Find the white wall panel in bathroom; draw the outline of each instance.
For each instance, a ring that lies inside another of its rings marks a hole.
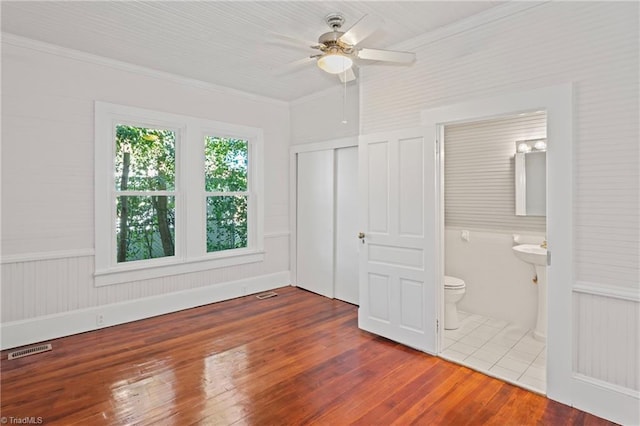
[[[639,50],[639,4],[635,2],[545,2],[530,4],[528,9],[509,16],[462,27],[460,31],[450,31],[444,36],[418,38],[395,47],[417,52],[417,62],[410,67],[367,66],[361,69],[361,125],[363,133],[372,133],[419,125],[420,111],[441,106],[571,82],[574,88],[574,226],[574,260],[577,279],[613,286],[640,288],[640,166]]]
[[[546,218],[539,216],[515,216],[515,169],[514,156],[516,149],[516,141],[520,140],[546,138],[546,113],[533,113],[524,115],[472,123],[446,125],[444,143],[445,226],[462,227],[509,232],[535,231],[544,233],[546,229]]]

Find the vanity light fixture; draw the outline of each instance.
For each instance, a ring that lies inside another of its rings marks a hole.
[[[546,139],[532,139],[530,140],[522,140],[516,141],[516,153],[542,152],[546,152],[547,146]]]
[[[535,142],[534,147],[537,150],[541,151],[545,151],[547,146],[545,140],[539,140]]]

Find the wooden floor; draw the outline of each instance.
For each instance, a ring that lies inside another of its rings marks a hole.
[[[247,424],[259,425],[310,424],[340,425],[344,424],[503,425],[601,425],[609,422],[468,369],[372,335],[357,328],[357,308],[349,304],[329,299],[292,287],[277,290],[279,296],[261,301],[251,296],[52,341],[53,351],[8,362],[6,351],[1,354],[1,415],[6,418],[41,417],[44,424],[116,425],[133,424],[187,425],[195,424],[212,425]]]

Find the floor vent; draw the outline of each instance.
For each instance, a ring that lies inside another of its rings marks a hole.
[[[265,292],[267,293],[263,293],[256,296],[256,298],[260,299],[260,300],[269,298],[277,296],[277,293],[273,292]]]
[[[8,360],[20,358],[52,350],[51,344],[45,344],[41,345],[35,346],[27,348],[12,352],[8,354]]]

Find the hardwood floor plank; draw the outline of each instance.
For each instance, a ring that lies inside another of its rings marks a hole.
[[[357,307],[292,287],[277,289],[278,297],[262,300],[249,296],[51,341],[53,351],[9,361],[5,350],[0,361],[1,408],[3,417],[41,416],[47,425],[216,425],[313,424],[328,425],[361,424],[497,425],[558,424],[603,425],[611,423],[484,375],[357,329]]]

